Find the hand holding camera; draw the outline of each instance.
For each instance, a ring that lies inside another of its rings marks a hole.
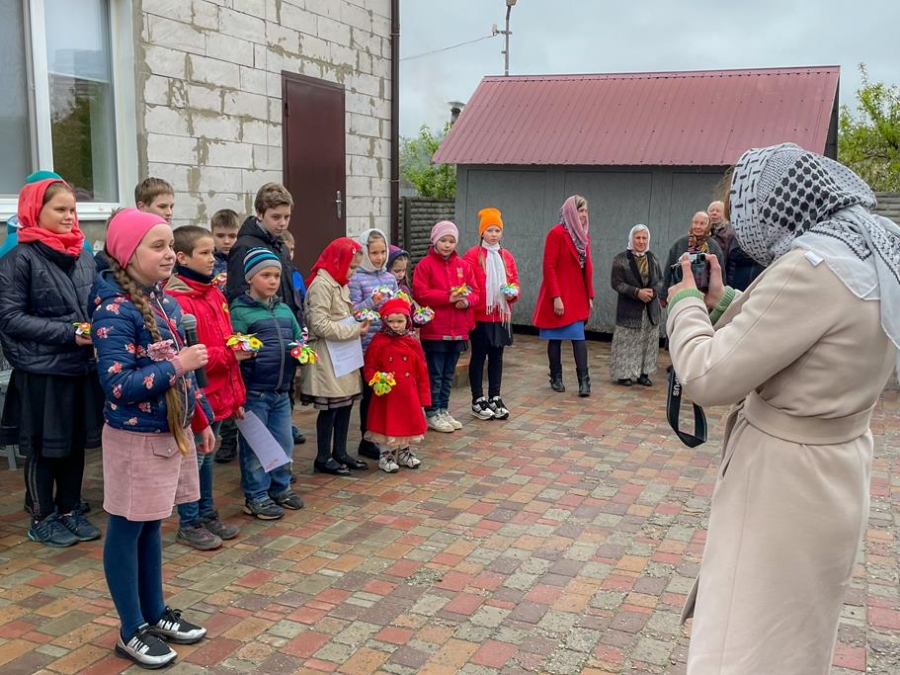
[[[669,288],[668,297],[670,299],[681,290],[690,289],[697,289],[704,293],[706,306],[713,309],[724,295],[724,285],[721,267],[717,258],[714,254],[704,253],[686,253],[681,256],[679,263],[672,266],[673,275],[676,280],[676,284]]]

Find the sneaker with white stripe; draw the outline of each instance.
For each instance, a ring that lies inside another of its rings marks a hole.
[[[165,667],[174,661],[177,655],[160,636],[152,633],[148,624],[142,624],[126,642],[119,634],[115,649],[116,654],[132,661],[145,669],[156,669]]]

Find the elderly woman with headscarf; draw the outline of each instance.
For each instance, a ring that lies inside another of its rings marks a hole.
[[[896,364],[900,331],[900,227],[872,213],[877,201],[867,185],[843,165],[789,143],[745,152],[734,169],[730,193],[730,214],[739,246],[767,269],[742,293],[723,287],[719,264],[712,264],[710,288],[705,297],[695,288],[690,274],[670,290],[668,329],[672,362],[687,395],[700,405],[738,404],[729,416],[699,578],[684,613],[694,615],[687,675],[786,673],[793,675],[824,675],[830,669],[844,594],[851,582],[856,556],[867,525],[873,445],[869,419]]]
[[[559,223],[549,231],[545,241],[542,282],[531,323],[540,329],[540,337],[548,341],[548,353],[551,389],[560,392],[565,391],[562,375],[561,346],[563,340],[572,340],[579,389],[578,396],[587,397],[591,391],[584,328],[593,304],[594,291],[592,280],[593,269],[591,258],[587,201],[583,196],[572,195],[564,203],[560,212]]]
[[[712,228],[708,214],[703,211],[698,211],[693,215],[688,234],[680,238],[670,247],[665,267],[663,271],[665,276],[663,287],[660,295],[661,305],[666,306],[668,295],[668,288],[675,283],[675,270],[678,266],[679,259],[685,252],[693,254],[698,253],[715,255],[718,263],[724,268],[725,264],[724,253],[712,234]]]
[[[662,276],[658,260],[650,250],[650,232],[645,224],[637,224],[631,230],[628,237],[627,250],[618,254],[613,260],[611,274],[611,286],[617,294],[616,323],[612,344],[610,365],[612,378],[623,386],[631,386],[635,381],[644,386],[652,386],[649,376],[656,371],[658,361],[660,308],[658,297],[663,285]]]

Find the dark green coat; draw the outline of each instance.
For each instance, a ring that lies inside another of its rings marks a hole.
[[[658,260],[652,252],[647,251],[649,280],[647,284],[643,283],[634,257],[630,251],[625,251],[614,257],[611,273],[611,285],[617,294],[616,325],[624,328],[641,329],[642,315],[646,310],[653,325],[658,325],[660,320],[660,309],[659,296],[663,288],[663,279]],[[650,288],[654,291],[654,298],[646,304],[637,297],[639,289]]]

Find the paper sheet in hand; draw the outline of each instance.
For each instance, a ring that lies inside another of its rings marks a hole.
[[[246,411],[244,420],[236,419],[236,424],[240,432],[258,458],[263,469],[268,472],[291,461],[277,441],[258,417],[251,411]]]
[[[353,340],[343,341],[337,341],[325,340],[326,345],[333,365],[334,372],[336,377],[340,377],[348,374],[363,367],[364,361],[361,339],[357,338]],[[350,325],[354,325],[358,322],[352,317],[349,317],[340,322]]]

